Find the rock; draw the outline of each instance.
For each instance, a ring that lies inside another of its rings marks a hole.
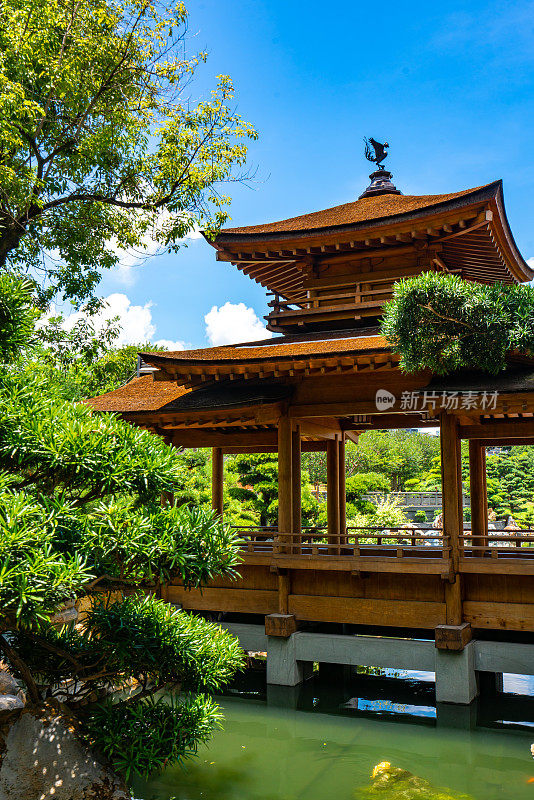
[[[0,665],[0,695],[7,694],[17,695],[22,694],[22,690],[17,680],[15,679],[4,665]]]
[[[12,711],[24,708],[24,702],[19,696],[11,694],[4,694],[0,696],[0,712],[8,711]]]
[[[45,800],[50,797],[56,800],[130,800],[131,796],[122,780],[98,759],[78,738],[73,720],[51,704],[44,710],[25,709],[10,728],[5,740],[0,769],[0,800]]]
[[[428,781],[415,775],[404,769],[392,766],[390,762],[384,761],[374,767],[371,777],[371,785],[356,792],[354,796],[358,800],[370,799],[381,800],[474,800],[471,796],[446,789],[433,787]]]
[[[50,623],[57,627],[61,627],[64,625],[76,622],[78,618],[78,609],[76,608],[75,601],[73,600],[65,603],[57,609],[55,613],[50,616]]]

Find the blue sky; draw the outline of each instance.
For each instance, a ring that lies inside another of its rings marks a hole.
[[[233,185],[232,225],[253,224],[292,216],[356,199],[368,182],[369,166],[363,156],[363,136],[390,141],[388,163],[397,186],[406,194],[450,192],[503,178],[507,215],[524,258],[534,257],[534,169],[532,156],[534,113],[534,2],[399,2],[363,3],[335,0],[329,3],[271,0],[205,0],[188,3],[190,49],[208,49],[209,57],[191,90],[193,99],[207,94],[220,73],[231,75],[236,85],[238,112],[256,125],[261,138],[249,148],[249,165],[258,170],[252,186]],[[249,332],[259,335],[257,318],[266,313],[265,291],[231,266],[215,262],[214,251],[203,239],[193,239],[178,255],[153,257],[137,267],[125,268],[103,279],[99,290],[102,296],[125,294],[118,304],[125,320],[125,338],[137,340],[147,334],[155,340],[179,341],[195,347],[208,345],[205,316],[215,305],[218,309],[211,318],[211,341],[238,340]]]

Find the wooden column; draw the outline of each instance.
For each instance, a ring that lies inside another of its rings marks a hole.
[[[462,507],[461,460],[460,440],[458,434],[458,422],[455,416],[442,413],[440,423],[441,462],[442,484],[443,514],[443,534],[448,537],[448,543],[451,548],[452,572],[450,581],[445,583],[446,619],[448,625],[460,625],[462,621],[462,606],[461,583],[459,572],[460,534],[463,530]]]
[[[278,425],[278,530],[280,541],[284,542],[283,536],[286,535],[285,541],[287,546],[291,539],[289,535],[292,531],[293,523],[292,498],[292,422],[288,416],[281,416]]]
[[[329,547],[329,552],[335,553],[339,545],[340,518],[339,469],[339,444],[337,439],[329,439],[327,442],[327,517],[328,539],[329,544],[336,545],[333,549]]]
[[[278,569],[278,610],[279,614],[288,615],[288,608],[290,589],[290,574],[289,570],[283,569]]]
[[[302,530],[301,511],[301,442],[300,427],[298,424],[292,434],[292,532],[295,534],[300,534]]]
[[[470,488],[471,508],[471,524],[474,546],[488,546],[488,511],[486,477],[486,448],[475,440],[469,440],[469,449]],[[473,555],[482,556],[484,551],[476,550]]]
[[[218,447],[212,447],[212,508],[221,518],[223,514],[223,455],[222,448]]]
[[[173,492],[162,492],[160,496],[160,502],[161,506],[165,506],[174,507],[175,503],[175,496]],[[172,447],[173,445],[172,436],[166,435],[161,436],[161,437],[167,446]]]
[[[340,540],[342,544],[346,544],[346,471],[345,448],[345,437],[342,433],[339,443],[338,467],[339,471],[339,510]]]

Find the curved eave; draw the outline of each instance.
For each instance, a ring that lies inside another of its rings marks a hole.
[[[433,221],[456,215],[459,220],[476,209],[492,210],[492,218],[485,227],[485,241],[479,242],[482,250],[482,263],[462,270],[467,278],[485,281],[523,282],[533,279],[534,273],[520,253],[513,236],[505,212],[502,185],[500,180],[456,198],[434,203],[412,211],[343,225],[280,232],[226,233],[222,231],[214,241],[206,239],[218,252],[218,259],[229,261],[266,288],[285,296],[297,297],[302,288],[302,265],[307,253],[322,256],[337,247],[345,251],[346,242],[350,243],[352,251],[360,253],[365,250],[378,248],[386,254],[389,246],[377,244],[377,239],[393,235],[407,226],[432,227]],[[463,240],[471,249],[474,242],[460,237],[455,240],[456,257],[461,262]],[[372,243],[364,246],[366,238]],[[321,252],[312,252],[319,247]],[[470,262],[467,254],[464,261]]]
[[[509,267],[520,282],[529,281],[534,278],[534,271],[528,264],[521,254],[515,240],[506,214],[502,181],[498,181],[499,186],[496,194],[491,203],[491,209],[493,212],[493,229],[498,238],[500,247],[504,254],[508,255],[507,262]]]

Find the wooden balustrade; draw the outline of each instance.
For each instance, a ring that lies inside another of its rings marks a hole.
[[[344,287],[338,291],[332,291],[326,294],[301,294],[283,299],[277,296],[268,304],[272,309],[268,317],[282,317],[291,316],[302,311],[320,312],[334,312],[357,307],[362,308],[381,308],[385,302],[391,298],[393,290],[391,286],[385,288],[369,287],[364,288],[359,284],[355,284],[353,288]]]
[[[233,526],[241,537],[241,549],[244,554],[263,554],[324,557],[379,555],[395,559],[440,557],[448,560],[450,553],[450,547],[446,537],[441,530],[406,527],[384,528],[368,526],[348,526],[344,535],[335,542],[329,541],[327,530],[314,527],[304,527],[300,533],[279,533],[276,526],[256,527]],[[469,530],[459,536],[459,548],[462,559],[517,557],[534,560],[534,530],[500,531],[490,529],[483,544],[473,544],[473,539],[478,540]]]
[[[489,529],[482,542],[480,535],[475,535],[469,530],[460,535],[460,551],[463,557],[479,558],[484,557],[499,558],[507,557],[534,558],[534,531],[529,529],[509,530],[501,530]]]
[[[382,528],[366,526],[360,527],[348,526],[342,538],[335,542],[330,541],[327,531],[313,527],[304,528],[298,533],[279,533],[276,527],[236,527],[242,540],[241,548],[244,553],[257,554],[285,554],[293,556],[359,556],[369,554],[385,556],[392,558],[427,557],[449,558],[449,547],[445,536],[440,532],[433,530],[426,531],[409,527]]]

